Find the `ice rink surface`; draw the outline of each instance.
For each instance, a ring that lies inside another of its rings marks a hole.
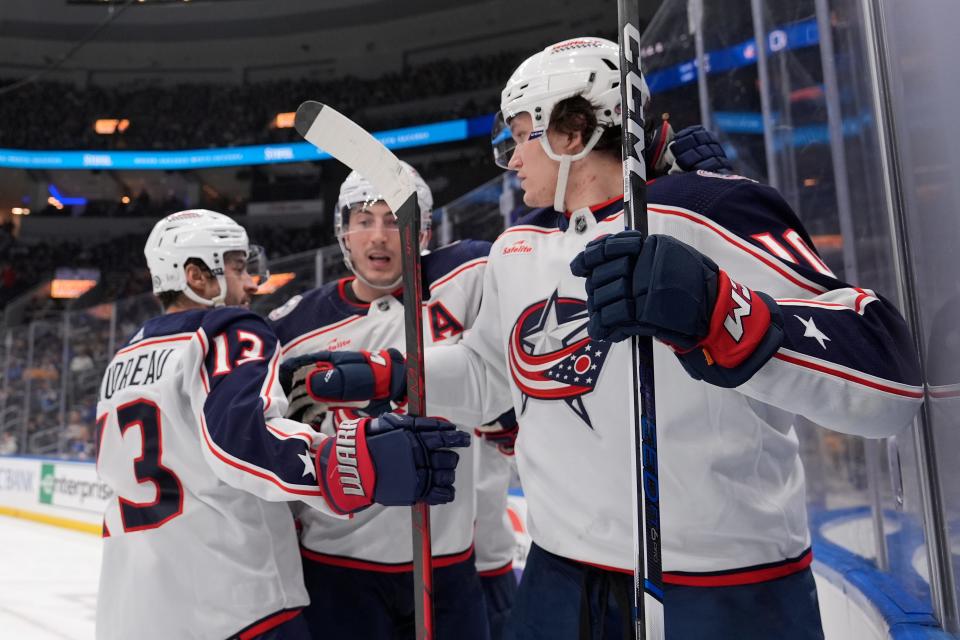
[[[101,538],[93,535],[0,515],[0,640],[93,640],[94,634],[96,600],[101,552]]]

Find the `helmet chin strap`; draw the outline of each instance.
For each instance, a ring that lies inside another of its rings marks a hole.
[[[224,307],[227,288],[226,284],[226,280],[224,276],[219,276],[215,276],[219,285],[220,293],[212,299],[203,298],[198,294],[188,285],[182,292],[186,297],[195,302],[204,306],[213,307]]]
[[[560,163],[553,206],[556,211],[565,212],[565,194],[572,162],[581,160],[591,152],[603,134],[603,128],[597,126],[581,152],[571,155],[555,153],[550,146],[546,133],[540,137],[541,145],[548,157]]]

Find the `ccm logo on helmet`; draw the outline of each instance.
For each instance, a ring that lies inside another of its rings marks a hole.
[[[733,306],[724,321],[724,326],[727,331],[734,341],[739,343],[742,338],[744,333],[743,322],[743,318],[749,316],[752,310],[750,290],[743,287],[742,285],[731,280],[731,295]]]

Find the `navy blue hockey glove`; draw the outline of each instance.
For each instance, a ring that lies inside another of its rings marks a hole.
[[[514,455],[515,444],[519,429],[515,411],[511,409],[500,416],[494,421],[476,428],[474,434],[497,447],[502,454],[510,456]]]
[[[699,170],[704,170],[714,172],[732,172],[733,168],[717,138],[709,131],[699,124],[684,129],[677,133],[668,148],[668,153],[673,155],[673,161],[670,173],[687,172]]]
[[[442,419],[389,414],[376,418],[363,418],[341,422],[336,435],[323,440],[316,456],[316,474],[325,499],[332,510],[340,514],[353,513],[376,503],[389,506],[408,506],[420,501],[433,505],[451,502],[455,497],[454,481],[459,455],[448,449],[470,446],[470,435],[456,429],[452,423]]]
[[[286,417],[310,424],[329,408],[350,407],[365,415],[376,416],[389,410],[391,402],[402,402],[406,395],[405,362],[403,354],[393,348],[377,352],[357,351],[323,351],[290,359],[280,365],[280,381],[289,401]]]
[[[722,387],[734,387],[744,383],[774,355],[783,340],[782,320],[779,307],[769,296],[735,282],[709,258],[694,248],[669,236],[652,235],[644,239],[638,231],[625,231],[591,241],[570,265],[574,275],[587,278],[588,333],[594,339],[618,342],[634,335],[655,337],[673,348],[687,372],[693,377]]]

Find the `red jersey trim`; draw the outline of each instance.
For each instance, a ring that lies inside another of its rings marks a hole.
[[[523,232],[531,232],[547,235],[563,233],[560,229],[545,229],[539,227],[524,225],[509,228],[501,233],[500,238],[510,233]]]
[[[263,634],[298,616],[302,612],[302,608],[284,610],[270,615],[252,624],[230,638],[229,640],[252,640],[258,636]]]
[[[212,441],[209,435],[205,420],[202,414],[200,416],[203,439],[209,451],[222,462],[243,472],[263,479],[268,481],[275,485],[283,491],[295,495],[318,496],[324,495],[318,486],[316,489],[300,489],[289,486],[272,473],[254,466],[249,466],[236,462],[228,457],[228,454],[221,453]]]
[[[680,217],[707,228],[714,232],[717,236],[758,260],[793,284],[805,290],[818,295],[826,292],[825,288],[821,287],[797,274],[792,273],[784,266],[773,261],[778,259],[749,245],[744,241],[698,215],[686,210],[678,209],[669,209],[651,205],[648,209],[662,215]]]
[[[810,565],[813,559],[812,550],[808,549],[799,556],[778,562],[729,571],[703,573],[681,572],[666,572],[662,574],[663,583],[673,585],[699,587],[721,587],[753,584],[770,581],[791,575],[806,570]]]
[[[513,567],[513,562],[511,560],[501,567],[484,571],[478,571],[478,575],[482,578],[487,578],[494,577],[506,574],[512,571]]]
[[[193,333],[177,335],[171,337],[166,337],[155,339],[150,339],[124,348],[116,352],[115,357],[118,355],[128,353],[142,347],[152,346],[157,344],[182,341],[192,339]]]
[[[619,194],[605,201],[588,207],[591,212],[595,213],[619,201],[623,200],[624,194]],[[564,212],[563,216],[569,219],[574,212],[569,210]]]
[[[266,428],[277,437],[284,440],[289,439],[298,439],[303,440],[311,448],[313,444],[313,437],[309,434],[305,432],[296,432],[286,433],[267,422],[265,422]]]
[[[921,388],[908,385],[899,385],[891,381],[884,381],[880,379],[871,379],[852,370],[843,370],[837,365],[831,367],[824,361],[815,359],[811,357],[784,349],[782,349],[772,357],[791,364],[810,369],[894,395],[917,399],[921,399],[923,395]]]
[[[456,270],[430,285],[429,288],[432,292],[434,288],[444,284],[461,273],[472,268],[486,264],[488,260],[487,258],[480,258],[461,266]]]
[[[363,318],[365,316],[354,316],[333,324],[301,336],[294,341],[284,347],[281,351],[281,355],[285,355],[293,348],[305,341],[328,332],[333,331]]]
[[[385,573],[404,573],[413,571],[413,562],[397,563],[382,563],[320,553],[301,546],[300,550],[303,558],[322,564],[353,569]],[[454,554],[433,556],[433,564],[434,568],[448,567],[469,560],[474,551],[473,544],[465,550]]]
[[[279,363],[279,350],[275,350],[273,357],[269,361],[268,365],[270,373],[268,380],[264,389],[260,396],[262,401],[264,402],[263,409],[265,415],[270,406],[272,401],[271,394],[272,388],[277,375]]]

